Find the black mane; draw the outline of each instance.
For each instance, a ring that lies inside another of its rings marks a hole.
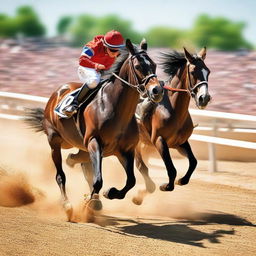
[[[118,74],[124,62],[125,62],[129,55],[129,52],[126,50],[122,50],[117,58],[115,62],[110,69],[103,72],[102,77],[109,80],[115,78],[112,73],[114,73]]]
[[[187,61],[185,57],[184,53],[179,52],[172,50],[174,51],[172,51],[168,53],[161,53],[161,56],[162,62],[160,62],[160,64],[163,68],[163,71],[170,76],[174,76],[177,72],[179,68],[183,66]]]

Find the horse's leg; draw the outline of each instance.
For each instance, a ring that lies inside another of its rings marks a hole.
[[[91,198],[92,198],[94,194],[98,195],[100,190],[101,190],[103,184],[102,175],[102,151],[100,146],[96,138],[92,138],[88,144],[88,150],[93,169],[93,189],[91,194]]]
[[[146,189],[149,193],[153,193],[155,191],[155,187],[156,187],[154,182],[153,181],[150,177],[148,172],[148,168],[144,162],[142,156],[140,145],[140,143],[139,143],[136,148],[135,151],[135,160],[137,169],[139,170],[143,177],[145,182],[146,188]]]
[[[160,136],[156,139],[155,145],[163,160],[167,170],[167,172],[169,179],[169,183],[164,184],[160,186],[160,190],[165,191],[172,191],[174,188],[174,183],[177,173],[175,166],[173,164],[170,154],[168,146],[165,140]]]
[[[148,168],[145,164],[142,158],[141,150],[140,146],[142,145],[139,143],[136,148],[135,153],[135,158],[136,166],[139,171],[142,175],[145,182],[146,189],[140,190],[138,190],[137,195],[133,197],[132,202],[138,205],[142,204],[143,200],[147,193],[152,193],[154,192],[156,187],[155,184],[150,177],[148,173]]]
[[[63,206],[66,212],[68,219],[68,221],[70,221],[72,216],[73,211],[72,206],[68,199],[65,186],[66,180],[65,173],[64,173],[62,168],[62,164],[61,147],[62,139],[57,133],[53,132],[48,136],[48,140],[51,148],[52,158],[55,165],[57,171],[56,178],[57,183],[59,186],[61,193],[63,202]]]
[[[118,154],[118,158],[120,162],[124,168],[127,176],[127,180],[125,185],[122,190],[118,190],[114,187],[110,188],[109,190],[104,193],[104,196],[109,199],[123,199],[128,191],[133,187],[134,187],[136,181],[134,173],[134,151],[130,151],[128,152],[124,152],[120,154]]]
[[[86,162],[90,161],[90,158],[88,152],[84,152],[86,151],[79,150],[78,153],[74,154],[72,153],[71,152],[68,156],[66,160],[66,164],[71,167],[73,167],[76,165],[74,164]]]
[[[188,141],[187,141],[179,147],[178,150],[181,154],[186,156],[188,158],[189,162],[189,166],[188,170],[184,176],[180,179],[178,180],[177,184],[181,185],[185,185],[189,183],[190,178],[195,169],[197,165],[197,160],[194,155],[191,149],[190,145]]]
[[[85,216],[84,216],[87,222],[93,222],[95,217],[98,213],[95,211],[100,211],[102,208],[102,203],[99,198],[98,194],[94,194],[93,196],[89,198],[86,194],[85,197],[85,204],[84,208],[85,212]],[[93,190],[93,173],[92,166],[91,162],[83,162],[85,163],[81,163],[82,170],[85,178],[89,186],[90,191],[90,195],[92,194]]]
[[[88,184],[90,190],[90,194],[92,193],[93,189],[93,173],[92,166],[91,162],[83,162],[85,163],[81,163],[81,167],[85,178]]]

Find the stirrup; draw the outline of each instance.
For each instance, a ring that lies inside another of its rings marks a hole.
[[[78,106],[78,104],[73,104],[69,106],[67,106],[62,110],[62,114],[63,113],[68,116],[72,116],[73,115],[77,112]]]
[[[69,118],[74,114],[77,112],[78,106],[77,98],[77,94],[80,88],[74,91],[70,94],[65,97],[64,98],[57,106],[54,110],[55,113],[59,116],[63,118]]]

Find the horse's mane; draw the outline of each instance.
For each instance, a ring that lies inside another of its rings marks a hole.
[[[166,53],[161,53],[161,56],[162,62],[160,62],[160,64],[163,68],[163,71],[168,74],[168,75],[173,76],[177,73],[178,69],[184,65],[187,61],[185,57],[184,53],[178,52],[174,50],[173,51]]]
[[[129,52],[126,50],[121,50],[120,54],[117,58],[115,62],[109,70],[104,71],[102,75],[104,78],[109,80],[115,78],[112,73],[114,73],[118,74],[124,62],[125,62],[129,55]]]

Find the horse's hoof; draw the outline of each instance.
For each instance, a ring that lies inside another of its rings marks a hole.
[[[152,182],[151,181],[150,185],[146,186],[146,188],[147,192],[152,193],[155,191],[156,187],[156,185]]]
[[[69,222],[72,220],[73,210],[72,206],[70,202],[64,202],[63,205],[63,207],[65,211]]]
[[[167,183],[163,184],[159,187],[161,191],[173,191],[174,190],[174,186],[175,185],[171,186]]]
[[[105,198],[109,199],[113,200],[111,199],[118,198],[117,195],[119,191],[115,188],[111,188],[107,190],[106,190],[103,194]]]
[[[143,199],[139,197],[133,197],[132,202],[136,205],[141,205],[143,201]]]
[[[175,183],[181,186],[186,185],[190,182],[186,180],[182,178],[180,179]]]
[[[67,158],[66,161],[66,163],[68,166],[73,168],[75,164],[74,159],[73,161],[71,156],[73,155],[70,153]]]
[[[91,209],[96,211],[100,211],[103,208],[102,203],[99,199],[99,195],[98,194],[94,194],[90,200],[85,204],[87,204],[86,206]]]

